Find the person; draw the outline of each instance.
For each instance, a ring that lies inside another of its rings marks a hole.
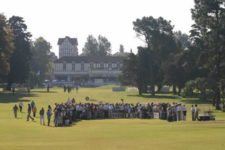
[[[16,118],[17,118],[18,106],[15,104],[13,108],[14,116]]]
[[[50,123],[52,114],[52,110],[50,105],[49,104],[47,112],[48,126],[50,126]]]
[[[30,105],[32,110],[33,110],[33,109],[35,105],[35,101],[34,103],[33,99]]]
[[[64,92],[66,92],[67,88],[64,84]]]
[[[19,103],[19,109],[21,113],[23,109],[23,102],[21,100]]]
[[[195,109],[193,105],[191,107],[192,117],[192,121],[195,121]]]
[[[187,110],[186,109],[185,105],[183,105],[182,108],[183,117],[182,120],[185,121],[186,121]]]
[[[76,94],[78,92],[79,88],[78,84],[76,87]]]
[[[29,121],[29,119],[33,119],[31,120],[34,121],[34,119],[35,118],[31,117],[31,110],[32,112],[31,104],[28,104],[28,110],[27,121]]]
[[[13,96],[15,93],[15,86],[13,86],[12,88]]]
[[[50,87],[48,83],[47,88],[47,92],[49,92]]]
[[[44,118],[44,114],[45,112],[43,107],[42,107],[39,113],[40,117],[40,124],[45,125]]]
[[[28,85],[27,89],[27,93],[30,94],[30,87]]]
[[[199,108],[198,107],[196,103],[194,110],[194,112],[195,118],[194,116],[195,120],[199,120],[198,116],[199,112]]]
[[[34,105],[32,110],[33,114],[33,117],[37,117],[36,116],[37,109],[35,105]]]

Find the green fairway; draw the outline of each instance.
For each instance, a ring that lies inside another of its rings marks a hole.
[[[63,89],[56,88],[47,93],[45,89],[36,89],[31,91],[30,95],[18,93],[13,96],[11,93],[0,93],[0,150],[73,150],[71,149],[80,150],[225,150],[225,113],[219,112],[215,112],[216,117],[216,121],[202,122],[192,122],[190,114],[190,105],[195,103],[199,104],[200,109],[202,110],[212,109],[211,104],[200,102],[194,99],[183,99],[167,94],[163,94],[153,97],[143,96],[141,97],[137,96],[137,92],[112,92],[110,85],[106,87],[94,88],[81,88],[77,94],[75,90],[68,94],[63,92]],[[77,102],[81,102],[86,103],[85,98],[87,95],[92,99],[88,102],[96,103],[101,102],[119,103],[122,97],[127,103],[167,102],[181,102],[186,104],[188,108],[188,117],[186,122],[177,122],[169,123],[169,122],[156,119],[121,119],[99,120],[85,120],[74,123],[72,127],[60,127],[56,128],[52,126],[50,127],[39,125],[39,114],[34,122],[26,122],[27,103],[31,100],[35,100],[39,113],[40,107],[43,106],[46,110],[48,105],[54,105],[54,103],[64,102],[69,98],[75,98]],[[13,105],[21,100],[24,101],[25,108],[22,114],[19,113],[18,119],[14,119],[12,109]]]

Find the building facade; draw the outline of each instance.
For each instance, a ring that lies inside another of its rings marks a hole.
[[[56,60],[54,64],[54,75],[56,80],[60,81],[64,81],[68,83],[71,83],[90,86],[97,86],[106,84],[119,83],[119,79],[118,78],[121,73],[121,70],[125,57],[121,56],[106,56],[102,57],[88,56],[78,56],[77,48],[72,49],[73,44],[77,47],[77,40],[73,41],[74,42],[72,44],[71,39],[76,39],[74,38],[66,38],[62,39],[59,39],[58,43],[59,45],[59,59]],[[67,47],[69,46],[70,48]]]
[[[77,49],[78,43],[76,38],[71,38],[67,36],[64,38],[60,38],[58,39],[59,51],[59,58],[61,58],[67,56],[78,56],[78,47]]]

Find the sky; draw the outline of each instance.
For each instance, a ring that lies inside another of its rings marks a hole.
[[[179,30],[188,35],[193,23],[190,10],[194,5],[194,0],[0,0],[0,13],[2,13],[8,18],[14,15],[23,17],[28,27],[28,31],[32,33],[32,41],[41,36],[51,43],[52,49],[51,49],[58,57],[58,48],[57,44],[58,38],[69,36],[78,39],[78,48],[79,54],[81,53],[88,35],[93,34],[96,38],[99,34],[106,37],[111,43],[112,53],[118,52],[120,43],[124,45],[125,51],[129,52],[131,48],[135,53],[137,50],[137,46],[143,45],[142,41],[136,37],[136,33],[133,29],[133,21],[144,16],[152,16],[155,18],[162,16],[165,20],[170,20],[174,28],[174,32]]]

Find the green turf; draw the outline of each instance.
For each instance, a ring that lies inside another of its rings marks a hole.
[[[0,150],[73,150],[71,149],[80,150],[225,150],[225,113],[219,112],[215,112],[216,117],[216,121],[204,122],[194,122],[190,121],[190,105],[194,103],[199,104],[200,109],[203,110],[212,109],[211,105],[206,102],[200,102],[195,99],[183,99],[167,94],[163,94],[153,97],[144,96],[139,97],[136,92],[112,92],[111,87],[94,88],[81,88],[77,94],[74,90],[69,94],[63,92],[63,89],[51,89],[51,93],[46,93],[46,89],[40,89],[32,90],[30,95],[20,93],[13,96],[11,93],[0,93]],[[150,120],[132,119],[98,120],[89,120],[77,122],[71,127],[60,127],[62,128],[48,127],[39,125],[39,118],[37,117],[35,122],[26,122],[26,113],[19,114],[19,119],[13,119],[12,106],[19,101],[23,100],[25,104],[25,110],[26,112],[28,100],[33,100],[36,102],[38,109],[43,106],[47,109],[47,105],[52,105],[56,102],[63,102],[68,98],[75,98],[77,102],[86,102],[84,98],[88,96],[92,99],[90,102],[98,103],[99,102],[107,102],[114,103],[119,102],[122,97],[126,102],[130,103],[165,102],[180,102],[185,103],[188,107],[188,121],[184,122],[175,122],[171,123],[155,119]]]

